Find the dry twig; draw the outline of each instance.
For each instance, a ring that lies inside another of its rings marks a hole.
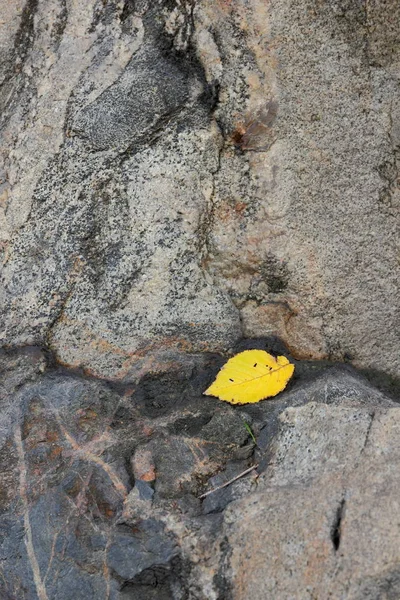
[[[258,464],[256,464],[251,467],[247,469],[228,481],[221,485],[201,495],[199,498],[202,499],[215,492],[228,486],[232,483],[239,479],[243,476],[249,473],[258,467]]]

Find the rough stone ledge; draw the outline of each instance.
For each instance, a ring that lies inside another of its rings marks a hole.
[[[260,598],[380,598],[379,591],[396,586],[398,535],[396,523],[399,413],[398,405],[346,366],[298,364],[297,381],[277,398],[251,406],[235,407],[201,395],[223,360],[211,354],[179,372],[146,374],[140,381],[121,384],[91,378],[52,363],[50,356],[34,347],[0,353],[1,388],[0,467],[0,548],[1,570],[0,597],[11,600],[46,600],[104,598],[108,600],[137,599],[210,600]],[[260,467],[200,501],[201,494],[221,485],[256,464]],[[250,426],[258,442],[253,443],[245,422]]]

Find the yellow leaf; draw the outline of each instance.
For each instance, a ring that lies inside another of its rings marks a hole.
[[[275,396],[285,388],[294,371],[294,365],[290,363],[286,357],[280,355],[276,358],[262,350],[247,350],[232,357],[221,369],[212,385],[203,394],[210,395],[233,404],[239,404],[256,403],[263,399]]]

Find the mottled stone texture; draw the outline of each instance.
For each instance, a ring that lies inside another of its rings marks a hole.
[[[400,416],[398,405],[368,382],[377,381],[394,390],[400,374],[399,341],[400,3],[396,0],[2,0],[0,10],[0,600],[397,600],[400,596],[399,448]],[[223,363],[222,355],[254,346],[289,356],[296,364],[295,377],[282,395],[254,406],[234,407],[202,395]],[[346,362],[361,368],[370,380],[363,380]]]
[[[315,599],[394,599],[400,596],[400,560],[399,505],[396,495],[399,485],[399,442],[400,412],[398,408],[388,410],[332,407],[310,403],[302,408],[288,409],[281,416],[282,429],[268,471],[260,479],[257,493],[230,505],[225,514],[224,532],[230,552],[225,559],[224,571],[230,584],[233,600],[263,600],[267,598],[311,600]]]
[[[137,386],[111,384],[54,366],[51,357],[34,348],[0,353],[0,600],[214,600],[317,599],[325,600],[398,598],[399,592],[400,538],[398,500],[399,479],[400,413],[398,406],[346,367],[304,370],[281,396],[254,406],[234,406],[200,395],[222,362],[217,355],[203,354],[186,373],[146,376]],[[203,498],[203,493],[231,482]]]
[[[1,6],[0,33],[0,152],[1,342],[9,346],[40,344],[51,348],[63,364],[82,367],[102,377],[130,379],[153,368],[166,368],[181,352],[227,351],[240,336],[280,335],[298,358],[350,358],[356,365],[398,375],[398,290],[399,142],[400,12],[398,1],[304,0],[133,1],[12,0]]]

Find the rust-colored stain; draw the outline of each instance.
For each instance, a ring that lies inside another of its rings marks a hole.
[[[57,431],[53,430],[47,430],[46,435],[46,441],[51,442],[49,443],[57,441],[59,439],[59,435]]]
[[[218,3],[220,7],[224,10],[231,10],[232,8],[233,0],[218,0]]]
[[[235,206],[234,207],[235,212],[239,215],[243,215],[242,214],[245,210],[247,208],[247,204],[244,202],[236,202]]]
[[[52,448],[50,454],[50,458],[54,459],[55,458],[59,457],[62,453],[63,450],[61,446],[56,446]]]
[[[128,398],[132,397],[135,391],[135,388],[128,388],[124,391],[123,396]]]
[[[215,211],[215,221],[219,223],[228,223],[234,221],[238,218],[243,218],[247,205],[245,202],[227,198],[227,199],[218,206]]]
[[[82,413],[79,417],[78,421],[78,425],[80,429],[87,430],[89,426],[98,416],[98,414],[93,410],[89,408],[88,409],[77,411]]]
[[[243,151],[267,151],[271,146],[275,140],[272,129],[277,117],[278,111],[278,103],[274,100],[270,100],[265,107],[252,114],[247,114],[243,122],[239,123],[234,131],[231,135],[231,139],[235,146],[239,148]]]
[[[154,469],[151,469],[151,470],[145,473],[143,473],[140,479],[143,481],[149,482],[153,482],[156,478],[156,474]]]
[[[144,481],[151,482],[155,480],[156,476],[155,466],[153,460],[151,452],[145,448],[143,449],[138,449],[135,454],[132,461],[132,466],[135,478]]]

